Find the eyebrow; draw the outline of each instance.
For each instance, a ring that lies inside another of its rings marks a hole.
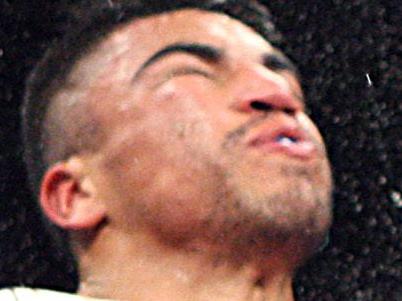
[[[134,75],[133,80],[136,80],[147,68],[161,59],[173,53],[184,53],[196,56],[204,60],[213,62],[217,62],[221,59],[223,55],[223,51],[218,48],[214,47],[210,45],[194,43],[176,43],[167,46],[158,51],[145,61]]]

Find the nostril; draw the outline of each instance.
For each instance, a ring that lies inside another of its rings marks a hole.
[[[254,101],[250,102],[250,107],[256,110],[263,111],[269,111],[273,110],[273,106],[268,103],[261,101]]]
[[[267,111],[271,111],[275,109],[276,109],[273,105],[269,103],[262,101],[254,101],[250,102],[250,107],[255,110],[267,112]],[[294,108],[286,107],[284,108],[276,108],[279,110],[280,110],[289,115],[294,115],[296,111]]]

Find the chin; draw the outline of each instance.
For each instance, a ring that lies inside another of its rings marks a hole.
[[[237,210],[237,227],[232,232],[237,242],[244,238],[245,247],[250,242],[255,243],[260,250],[269,250],[273,248],[280,248],[282,253],[289,251],[288,257],[294,261],[293,265],[297,266],[314,254],[324,241],[332,221],[332,183],[329,165],[325,162],[314,166],[298,166],[282,164],[273,166],[269,172],[262,173],[261,171],[247,177],[243,176],[235,180],[237,192],[233,207]]]

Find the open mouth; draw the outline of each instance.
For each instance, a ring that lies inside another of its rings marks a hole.
[[[298,143],[299,139],[299,138],[291,136],[288,136],[284,134],[279,134],[275,139],[275,141],[283,145],[288,146],[286,145],[291,145],[295,143]]]
[[[306,140],[305,135],[300,131],[296,129],[291,128],[279,128],[275,130],[268,129],[262,131],[252,139],[250,143],[252,146],[256,146],[265,144],[270,143],[277,143],[283,145],[293,145],[301,142]]]
[[[269,129],[261,131],[258,135],[251,139],[248,145],[253,148],[259,149],[266,153],[281,153],[290,156],[304,159],[308,159],[312,157],[316,149],[314,143],[300,130],[293,128],[287,128],[283,127],[275,130]]]

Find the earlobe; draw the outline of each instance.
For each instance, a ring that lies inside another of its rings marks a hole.
[[[94,188],[88,184],[88,179],[79,176],[79,171],[72,167],[67,163],[60,163],[50,168],[45,175],[41,185],[40,202],[42,209],[47,217],[54,223],[60,227],[67,230],[89,230],[97,227],[106,217],[105,207],[95,197]]]

